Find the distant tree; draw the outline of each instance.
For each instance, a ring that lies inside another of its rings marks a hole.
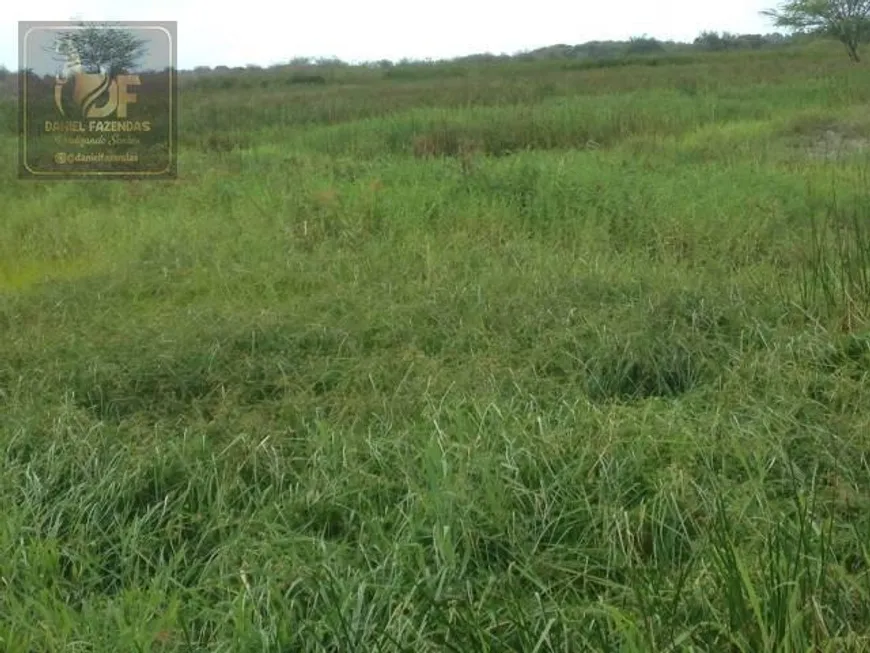
[[[714,51],[723,49],[722,40],[717,32],[712,32],[706,31],[701,33],[698,37],[694,39],[693,44],[701,49]]]
[[[664,47],[657,39],[644,36],[639,37],[632,37],[629,42],[626,51],[629,54],[642,54],[659,53],[664,51]]]
[[[719,51],[740,49],[748,46],[745,36],[740,36],[726,32],[720,33],[704,31],[694,40],[693,45],[701,49],[711,51]]]
[[[774,19],[776,26],[791,29],[799,33],[824,35],[835,38],[843,43],[851,60],[856,63],[860,61],[858,46],[870,40],[870,0],[786,0],[779,8],[762,11],[762,15]]]
[[[735,40],[738,47],[745,49],[760,49],[766,44],[763,36],[759,34],[743,34],[738,36],[737,36]]]
[[[344,67],[348,65],[347,63],[343,61],[336,57],[321,57],[314,59],[311,63],[316,66],[325,67],[329,66],[336,67]]]

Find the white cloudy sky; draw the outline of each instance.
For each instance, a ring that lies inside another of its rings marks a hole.
[[[207,2],[203,0],[150,0],[140,3],[122,3],[115,0],[81,0],[76,3],[57,0],[7,3],[0,21],[0,63],[11,70],[18,67],[18,20],[178,20],[178,52],[180,69],[203,65],[267,65],[284,62],[295,56],[336,56],[347,61],[409,58],[440,58],[480,52],[509,53],[560,43],[575,44],[593,40],[621,40],[645,34],[661,39],[691,40],[704,30],[756,33],[774,31],[759,11],[780,4],[779,0],[540,0],[512,3],[501,0],[440,0],[436,3],[416,3],[405,0],[330,0],[326,2],[291,0],[245,0],[239,3]]]

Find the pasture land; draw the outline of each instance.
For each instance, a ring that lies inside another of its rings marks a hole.
[[[287,84],[275,74],[183,87],[179,180],[153,183],[16,182],[14,105],[0,106],[0,452],[0,649],[8,653],[71,651],[857,651],[870,647],[870,68],[851,64],[836,43],[582,70],[549,63],[434,68],[419,79],[368,72],[315,84]]]

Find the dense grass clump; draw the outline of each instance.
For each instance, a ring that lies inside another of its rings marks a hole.
[[[861,651],[870,647],[870,194],[866,107],[870,74],[832,47],[624,62],[606,67],[549,63],[450,64],[410,77],[407,68],[314,78],[250,77],[191,84],[183,105],[179,180],[167,183],[16,183],[13,157],[1,158],[0,207],[0,504],[0,649],[13,653],[78,649],[101,651]],[[5,144],[14,149],[13,127],[4,121]],[[237,91],[250,81],[257,101]]]

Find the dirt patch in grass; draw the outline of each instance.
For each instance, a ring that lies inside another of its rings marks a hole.
[[[865,152],[870,152],[870,137],[851,134],[839,130],[835,128],[829,128],[824,131],[807,146],[807,153],[811,158],[829,160],[839,159],[854,153]]]
[[[784,133],[794,147],[810,158],[817,160],[834,160],[841,159],[856,153],[870,152],[870,126],[853,120],[839,120],[828,116],[815,115],[804,116],[794,121]]]

